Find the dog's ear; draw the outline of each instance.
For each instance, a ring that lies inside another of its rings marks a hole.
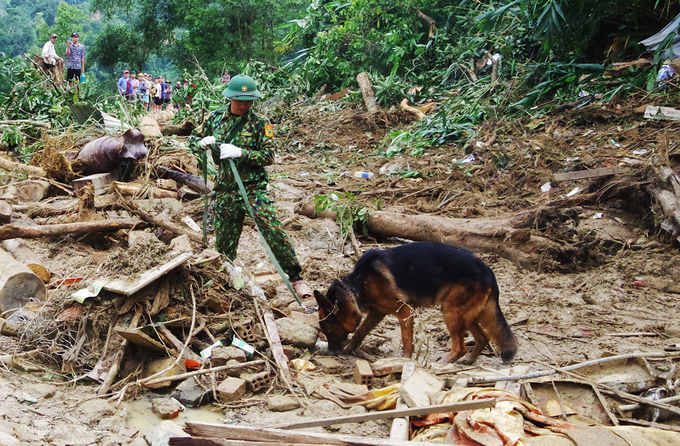
[[[319,307],[319,316],[322,320],[326,315],[331,314],[334,308],[334,304],[325,296],[320,292],[314,289],[314,296],[316,300]]]

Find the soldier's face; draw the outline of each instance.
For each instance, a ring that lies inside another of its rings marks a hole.
[[[235,115],[240,116],[247,114],[253,104],[254,100],[240,100],[232,99],[231,103],[231,107],[230,109],[231,113]]]

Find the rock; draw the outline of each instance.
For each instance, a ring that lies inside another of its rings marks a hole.
[[[292,318],[282,318],[275,321],[277,326],[282,343],[287,344],[302,348],[310,348],[314,346],[318,338],[318,330],[303,322]]]
[[[179,414],[184,408],[175,398],[169,397],[171,398],[156,398],[152,400],[152,408],[155,413],[163,420],[176,418]]]
[[[194,408],[203,405],[211,403],[213,399],[213,395],[210,389],[210,384],[203,379],[201,381],[205,387],[201,386],[197,380],[201,378],[195,377],[186,380],[179,384],[175,389],[172,394],[175,399],[185,406]]]
[[[105,417],[100,420],[97,425],[97,429],[106,430],[117,432],[120,428],[120,426],[124,426],[126,422],[124,417],[120,416],[108,416],[110,417]]]
[[[184,252],[194,252],[189,236],[185,234],[180,236],[176,237],[171,240],[170,245],[171,250],[181,253]]]
[[[119,446],[126,440],[121,436],[117,434],[109,434],[111,435],[106,435],[99,439],[97,446]]]
[[[313,327],[319,331],[321,330],[320,328],[318,316],[316,313],[311,314],[307,314],[302,312],[297,311],[293,311],[289,314],[291,318],[302,321],[308,325]]]
[[[170,366],[175,362],[175,358],[164,358],[152,361],[147,364],[144,371],[143,377],[148,377],[164,370]],[[174,365],[171,369],[164,373],[161,377],[167,377],[186,373],[186,368],[183,361],[181,361]],[[149,388],[157,389],[172,385],[172,381],[166,381],[155,384],[145,385]]]
[[[295,347],[291,345],[284,345],[282,346],[284,354],[287,358],[289,361],[293,359],[301,357],[303,353],[304,353],[302,349]]]
[[[230,377],[222,382],[216,389],[217,397],[221,403],[226,403],[238,400],[246,394],[246,380],[238,378]]]
[[[51,398],[54,396],[58,389],[56,386],[50,384],[42,383],[31,384],[31,385],[24,388],[24,391],[33,397],[37,399],[46,399]]]
[[[274,395],[269,397],[268,397],[267,401],[269,410],[273,412],[284,412],[297,409],[302,406],[297,399],[291,396]]]
[[[143,231],[130,231],[128,235],[128,247],[132,248],[145,245],[147,246],[161,243],[154,233]]]
[[[338,404],[328,400],[322,400],[318,401],[313,401],[309,406],[304,412],[304,417],[309,417],[314,419],[327,418],[344,415],[346,414],[345,410],[341,408]]]
[[[393,161],[395,162],[389,162],[380,167],[379,172],[381,174],[390,174],[398,172],[404,171],[404,169],[403,164],[397,161]]]
[[[345,373],[350,368],[341,360],[337,358],[333,357],[317,357],[312,360],[321,370],[323,372],[327,374],[338,374]]]
[[[21,444],[19,440],[15,437],[9,434],[2,432],[0,432],[0,446],[18,446]]]
[[[51,432],[47,437],[47,439],[52,445],[61,446],[71,446],[90,445],[96,443],[97,439],[93,431],[89,428],[87,426],[75,424],[59,424],[54,426]]]
[[[184,432],[182,428],[177,424],[175,422],[166,420],[162,422],[154,428],[150,435],[147,436],[147,442],[152,446],[169,446],[169,439],[173,437],[190,437],[190,435]]]
[[[96,398],[84,402],[78,406],[78,410],[79,414],[78,419],[86,424],[97,422],[103,418],[117,414],[116,413],[116,409],[112,404],[105,400]]]
[[[216,347],[212,349],[212,354],[210,358],[211,366],[214,367],[225,365],[231,360],[235,360],[239,363],[243,363],[246,362],[246,352],[236,347],[230,346],[225,347]]]

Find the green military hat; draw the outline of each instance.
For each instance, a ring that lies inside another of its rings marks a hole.
[[[255,81],[250,76],[244,75],[237,75],[230,80],[227,88],[223,91],[223,96],[232,99],[241,100],[245,101],[258,99],[262,97],[262,95],[258,90]]]

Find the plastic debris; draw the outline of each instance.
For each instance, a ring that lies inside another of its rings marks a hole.
[[[218,341],[213,344],[200,352],[200,356],[205,359],[210,358],[212,354],[212,350],[216,347],[223,346],[222,341]]]
[[[566,196],[567,197],[571,197],[577,195],[581,190],[581,188],[580,187],[576,187],[570,191]]]
[[[354,172],[354,177],[357,178],[371,178],[375,175],[373,173],[369,172],[356,171],[358,172]]]
[[[546,192],[550,191],[552,187],[550,182],[547,182],[541,186],[541,191],[545,193]]]
[[[236,337],[234,337],[232,341],[232,346],[236,347],[244,351],[245,352],[247,357],[250,358],[252,357],[255,351],[255,349],[251,346]]]
[[[108,279],[99,279],[94,282],[87,288],[74,292],[71,296],[77,303],[83,304],[86,299],[98,296],[103,287],[108,283]]]

